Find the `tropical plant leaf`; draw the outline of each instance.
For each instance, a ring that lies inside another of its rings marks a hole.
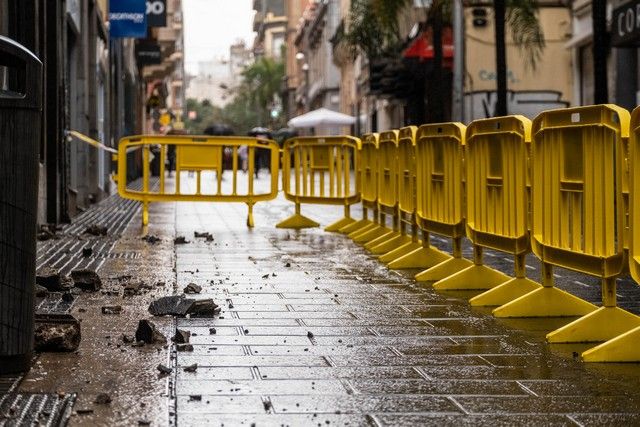
[[[538,12],[538,5],[536,0],[506,0],[507,9],[506,20],[510,28],[513,42],[520,48],[524,54],[525,64],[535,70],[537,64],[542,57],[542,53],[545,47],[545,38],[539,21]]]

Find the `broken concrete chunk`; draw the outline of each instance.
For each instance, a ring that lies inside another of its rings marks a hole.
[[[209,328],[209,334],[211,335],[215,335],[217,333],[216,328]]]
[[[150,234],[148,235],[146,235],[141,239],[148,243],[153,245],[160,241],[161,241],[161,239],[154,235]]]
[[[124,295],[134,295],[138,293],[140,289],[140,282],[127,282],[124,286]]]
[[[177,329],[173,341],[177,343],[178,344],[182,344],[189,343],[191,334],[191,333],[192,332],[179,329]]]
[[[71,314],[35,314],[34,346],[36,351],[47,352],[71,352],[78,349],[81,339],[80,323]]]
[[[116,315],[121,314],[122,310],[122,306],[118,305],[114,306],[101,306],[102,314],[112,315]]]
[[[193,352],[194,348],[192,344],[177,344],[176,347],[177,351],[180,352]]]
[[[194,364],[186,366],[183,369],[184,372],[188,372],[193,373],[197,371],[198,365],[199,364],[195,363]]]
[[[110,395],[106,393],[101,393],[97,395],[95,400],[94,401],[95,404],[110,404],[112,401],[112,399]]]
[[[106,236],[108,231],[108,229],[106,226],[102,225],[95,224],[91,224],[85,229],[84,233],[86,234],[90,234],[96,236]]]
[[[202,232],[194,231],[194,237],[197,238],[204,238],[208,240],[208,241],[213,240],[213,236],[208,232]]]
[[[69,280],[66,276],[62,276],[58,270],[54,268],[49,266],[45,266],[39,270],[36,276],[36,284],[42,286],[48,290],[53,292],[60,291],[64,291],[69,289],[73,286],[73,282]]]
[[[139,321],[139,324],[135,334],[136,341],[142,341],[148,344],[166,344],[167,340],[165,336],[157,329],[154,323],[148,320],[144,319]]]
[[[48,294],[48,289],[40,285],[36,284],[35,286],[34,284],[34,293],[36,297],[46,297]]]
[[[194,283],[189,283],[183,290],[185,294],[197,294],[201,292],[202,291],[202,287]]]
[[[86,258],[92,256],[93,252],[93,249],[90,247],[86,247],[82,249],[82,256]]]
[[[177,236],[174,240],[174,244],[184,244],[191,243],[183,236]]]
[[[210,299],[197,300],[189,298],[185,298],[183,294],[179,296],[174,296],[162,297],[151,302],[151,303],[148,309],[149,313],[155,316],[173,315],[183,317],[187,315],[205,316],[214,314],[219,311],[218,306]]]
[[[101,279],[98,274],[94,270],[75,270],[71,272],[71,277],[75,286],[81,289],[88,291],[96,291],[100,289],[102,285]]]
[[[267,279],[271,276],[268,274],[266,274],[262,276],[263,279]]]
[[[158,364],[156,369],[159,371],[161,376],[165,376],[171,374],[172,370],[172,368],[170,368],[162,364]]]

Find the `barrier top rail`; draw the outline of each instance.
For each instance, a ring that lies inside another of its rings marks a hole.
[[[464,225],[464,151],[466,127],[460,123],[425,124],[419,127],[416,137],[417,203],[417,214],[420,227],[428,231],[456,238],[464,236],[465,232]]]
[[[363,135],[362,145],[360,153],[361,179],[361,196],[363,201],[370,202],[372,203],[377,201],[378,193],[378,179],[377,175],[378,171],[378,156],[377,154],[379,138],[379,134],[375,133]]]
[[[395,130],[381,132],[379,136],[378,153],[378,203],[382,206],[392,208],[396,207],[398,200],[398,165],[397,167],[398,155],[397,151],[399,131]]]
[[[467,127],[465,145],[466,187],[468,196],[466,203],[466,219],[467,235],[476,244],[514,254],[528,253],[530,246],[528,216],[529,206],[528,188],[529,182],[528,170],[531,136],[531,121],[523,116],[510,116],[497,118],[476,120]]]
[[[289,139],[285,142],[283,149],[283,187],[286,199],[298,203],[337,204],[353,204],[360,201],[360,176],[356,172],[359,167],[359,158],[357,153],[361,145],[360,139],[350,136],[319,136],[315,137],[297,137]],[[291,185],[292,171],[294,180],[293,189]],[[354,176],[355,183],[352,183],[352,172]],[[324,187],[328,183],[328,190]],[[291,164],[293,159],[293,171]]]
[[[415,152],[416,136],[418,128],[415,126],[409,126],[400,129],[398,137],[398,198],[399,207],[400,211],[409,214],[414,214],[416,207],[416,169]]]
[[[622,190],[624,167],[624,146],[629,135],[629,125],[630,117],[628,111],[613,105],[599,105],[542,112],[533,122],[533,154],[532,158],[533,202],[532,250],[544,262],[603,278],[614,277],[622,271],[624,260],[624,206]]]

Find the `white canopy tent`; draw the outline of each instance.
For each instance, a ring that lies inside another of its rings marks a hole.
[[[348,115],[324,108],[320,108],[293,118],[288,121],[288,126],[295,128],[307,128],[321,126],[348,126],[352,125],[356,122],[356,118]]]

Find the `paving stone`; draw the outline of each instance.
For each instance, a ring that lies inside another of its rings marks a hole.
[[[321,394],[330,395],[347,394],[347,389],[339,380],[297,379],[295,380],[192,380],[186,382],[179,382],[177,389],[177,395],[187,395],[192,394],[194,389],[205,395],[267,395],[271,396],[278,395],[303,394],[308,395],[317,395]]]
[[[346,379],[353,378],[424,378],[416,369],[410,367],[394,366],[377,367],[373,366],[357,367],[286,367],[265,367],[261,366],[258,369],[262,379],[315,379],[342,378]]]
[[[458,407],[445,397],[429,396],[364,396],[360,395],[336,396],[301,396],[272,396],[271,400],[276,413],[351,413],[360,414],[374,412],[424,412],[461,413]]]
[[[379,426],[415,427],[413,426],[473,426],[500,427],[544,425],[563,426],[573,426],[577,425],[568,417],[563,415],[494,415],[490,416],[474,415],[449,415],[427,414],[414,415],[402,414],[377,414],[372,417]]]

